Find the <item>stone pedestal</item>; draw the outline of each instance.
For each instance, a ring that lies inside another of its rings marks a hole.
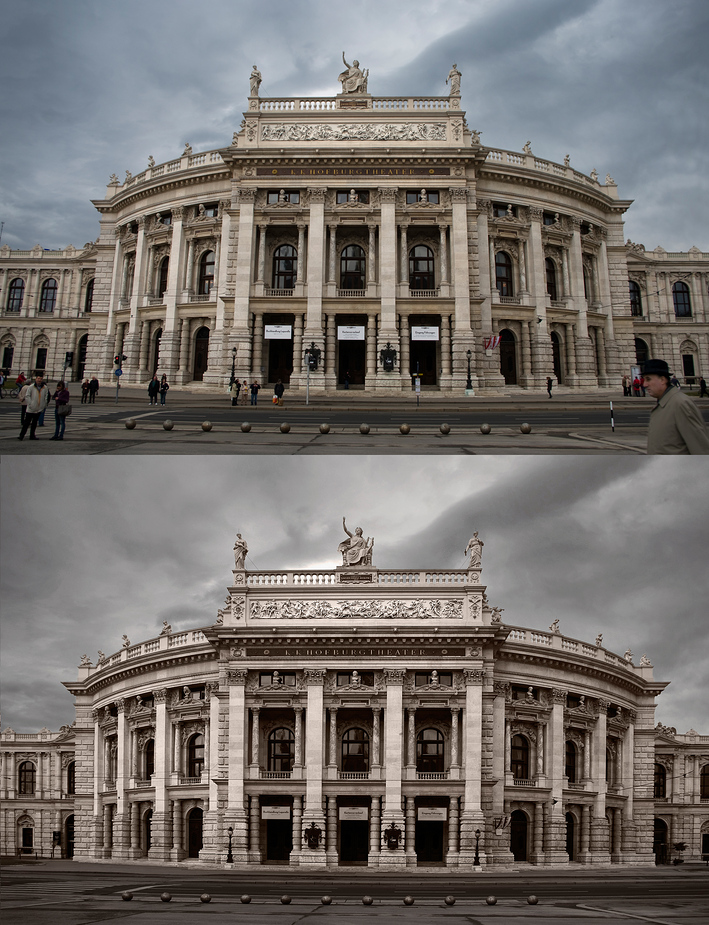
[[[148,853],[149,860],[170,860],[172,841],[172,821],[169,813],[160,813],[154,812],[151,821],[151,826],[150,830],[151,838],[151,846]]]

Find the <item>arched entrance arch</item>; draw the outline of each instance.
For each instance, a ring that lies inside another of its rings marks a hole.
[[[70,860],[74,855],[74,815],[72,814],[66,818],[64,825],[64,833],[65,857]]]
[[[144,856],[148,855],[151,845],[151,838],[152,818],[153,812],[151,807],[143,816],[143,837],[142,852]]]
[[[655,818],[654,821],[653,846],[653,852],[655,855],[655,862],[657,865],[669,863],[668,845],[669,836],[667,823],[663,819]]]
[[[517,384],[516,340],[512,331],[505,327],[500,333],[500,370],[504,378],[506,385]]]
[[[649,357],[649,348],[647,343],[643,339],[635,337],[635,342],[636,360],[638,364],[642,366],[646,362]]]
[[[161,337],[163,332],[162,328],[158,328],[154,336],[152,356],[152,361],[150,369],[151,377],[158,371],[160,352]]]
[[[551,336],[553,360],[553,366],[554,374],[559,384],[563,384],[564,380],[561,349],[561,341],[557,331],[552,331],[550,336]]]
[[[187,818],[188,842],[188,857],[193,858],[198,858],[203,845],[203,809],[196,807],[189,811]]]
[[[208,365],[209,340],[210,332],[208,327],[202,326],[197,331],[195,335],[195,341],[193,371],[193,381],[203,381],[204,374]]]
[[[512,812],[510,819],[510,849],[514,857],[515,861],[528,861],[528,818],[526,813],[522,810],[516,810]]]
[[[566,850],[570,861],[576,860],[576,820],[574,814],[570,812],[566,812]]]
[[[77,344],[78,359],[77,366],[77,380],[81,382],[83,380],[85,371],[88,340],[88,332],[80,338]]]

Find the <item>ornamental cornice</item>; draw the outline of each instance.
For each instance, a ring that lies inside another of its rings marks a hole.
[[[95,695],[103,689],[139,676],[151,673],[158,668],[162,669],[188,663],[195,663],[207,661],[216,661],[216,653],[211,649],[207,652],[184,651],[186,649],[171,649],[166,652],[151,653],[151,662],[147,665],[137,660],[129,662],[120,662],[118,666],[108,666],[102,671],[100,677],[93,676],[84,684],[73,684],[68,688],[72,693],[79,691],[83,694]]]
[[[572,665],[575,672],[595,678],[605,683],[609,682],[628,691],[645,694],[655,691],[659,694],[666,685],[658,687],[651,685],[647,687],[643,684],[642,680],[628,675],[625,672],[621,675],[614,672],[622,670],[608,663],[590,664],[573,657],[569,652],[561,651],[556,655],[549,651],[517,651],[505,649],[504,656],[506,660],[517,662],[526,662],[561,670]]]

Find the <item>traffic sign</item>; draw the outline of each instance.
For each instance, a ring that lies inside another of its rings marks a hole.
[[[119,368],[114,371],[114,375],[119,378],[122,374],[123,376],[123,370]]]

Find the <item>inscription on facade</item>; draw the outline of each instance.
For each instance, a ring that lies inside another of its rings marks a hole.
[[[450,167],[400,167],[396,168],[387,166],[352,167],[348,166],[342,167],[303,166],[296,167],[256,168],[256,176],[309,177],[325,176],[330,177],[383,177],[390,176],[394,177],[423,176],[450,176]]]
[[[301,658],[317,657],[338,658],[401,657],[434,657],[438,656],[457,657],[465,657],[465,647],[460,646],[448,647],[424,646],[397,647],[389,646],[323,646],[319,647],[303,646],[285,646],[263,647],[246,647],[246,657]]]

